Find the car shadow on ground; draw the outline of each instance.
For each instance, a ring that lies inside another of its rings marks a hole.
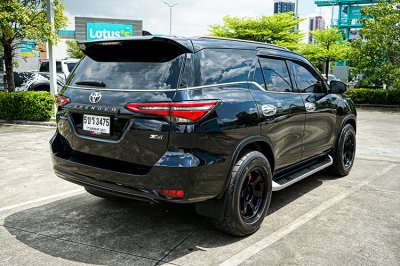
[[[150,259],[149,264],[156,263],[171,253],[176,247],[201,230],[210,230],[206,243],[200,243],[207,248],[228,245],[243,239],[230,236],[213,229],[208,219],[197,215],[192,207],[179,205],[169,206],[151,205],[146,203],[131,201],[110,201],[97,198],[86,193],[15,213],[5,218],[4,227],[21,242],[33,248],[51,256],[84,263],[97,264],[113,264],[122,259],[121,254],[136,259]],[[321,179],[329,178],[325,173],[320,173],[301,181],[282,191],[274,192],[269,212],[272,213],[311,191],[322,184]],[[179,253],[180,257],[196,250],[196,246]],[[179,255],[175,253],[172,258]]]

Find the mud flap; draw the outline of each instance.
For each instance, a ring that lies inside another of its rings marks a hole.
[[[223,219],[226,205],[226,201],[227,195],[226,197],[226,192],[223,197],[220,199],[212,199],[205,201],[196,203],[195,206],[196,213],[199,215],[214,219],[220,221]]]

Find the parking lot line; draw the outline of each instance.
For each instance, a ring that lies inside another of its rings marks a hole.
[[[65,198],[73,196],[80,194],[84,192],[84,188],[81,188],[77,189],[65,192],[55,194],[35,199],[15,204],[3,207],[0,208],[0,212],[6,211],[17,208],[32,204],[43,202],[51,200],[56,200]]]
[[[381,172],[376,175],[371,175],[371,177],[363,181],[356,185],[345,190],[333,197],[319,205],[290,223],[264,238],[253,244],[254,245],[249,246],[220,264],[220,266],[231,266],[238,265],[274,243],[283,238],[303,225],[307,223],[320,214],[334,205],[338,203],[355,192],[371,182],[378,176],[382,175],[389,171],[397,165],[392,164],[387,167]]]

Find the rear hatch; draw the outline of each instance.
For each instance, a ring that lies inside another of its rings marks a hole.
[[[68,79],[67,84],[62,91],[60,97],[65,97],[67,104],[62,105],[60,114],[64,114],[68,121],[59,120],[59,131],[67,140],[72,150],[71,156],[76,157],[81,163],[119,165],[124,168],[128,168],[134,165],[146,168],[154,165],[161,157],[167,149],[170,126],[168,119],[162,116],[145,112],[135,112],[126,108],[126,104],[164,103],[169,104],[174,96],[179,83],[180,75],[185,64],[187,53],[191,52],[191,43],[187,40],[176,41],[165,38],[148,37],[135,39],[91,42],[79,44],[86,55],[78,64]]]

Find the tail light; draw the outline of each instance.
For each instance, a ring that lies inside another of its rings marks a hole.
[[[177,190],[161,189],[156,189],[156,190],[158,193],[163,195],[167,197],[176,198],[183,198],[184,196],[184,191],[182,190]]]
[[[61,106],[68,104],[70,101],[70,99],[59,94],[56,94],[54,100],[56,105]]]
[[[172,121],[178,123],[187,123],[194,122],[200,119],[210,112],[214,109],[218,102],[219,101],[193,101],[191,102],[181,102],[159,103],[129,103],[124,107],[130,110],[136,112],[163,116]]]

